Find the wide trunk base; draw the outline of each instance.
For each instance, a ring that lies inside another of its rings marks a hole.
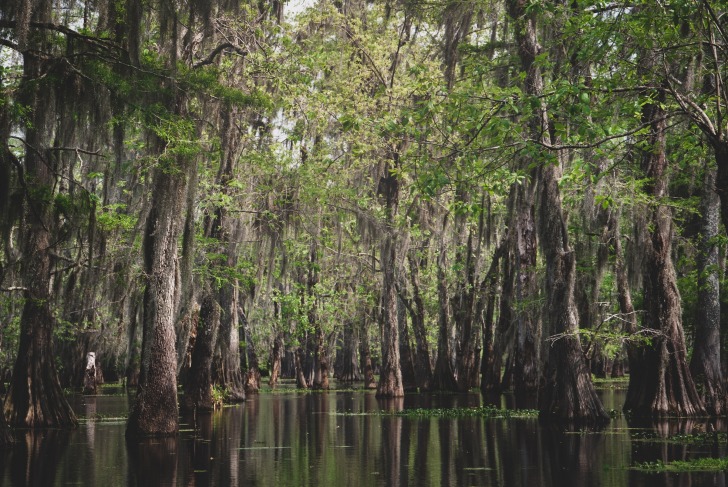
[[[580,343],[576,338],[565,337],[558,340],[549,347],[549,362],[546,369],[543,387],[539,395],[539,418],[543,421],[597,427],[606,425],[610,419],[597,395],[590,378],[590,375],[582,355]]]

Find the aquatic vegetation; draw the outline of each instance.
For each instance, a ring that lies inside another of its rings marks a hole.
[[[640,463],[631,468],[640,471],[659,473],[666,472],[671,472],[720,471],[728,469],[728,458],[698,458],[685,461],[679,460],[666,463],[661,461]]]
[[[530,409],[507,409],[497,408],[493,406],[481,406],[479,407],[457,408],[417,408],[400,410],[390,414],[412,418],[430,418],[434,417],[439,418],[455,418],[468,417],[499,418],[507,419],[514,418],[534,418],[538,416],[538,411]]]

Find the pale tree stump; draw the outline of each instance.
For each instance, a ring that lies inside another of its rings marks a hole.
[[[102,379],[101,368],[97,365],[95,352],[88,352],[86,356],[86,364],[84,373],[83,388],[83,394],[96,394],[98,391],[98,385],[103,381]]]

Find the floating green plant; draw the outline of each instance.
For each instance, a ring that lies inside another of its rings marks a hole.
[[[698,458],[686,461],[678,460],[666,463],[661,461],[651,462],[645,462],[636,464],[633,468],[635,470],[658,473],[667,472],[723,471],[728,469],[728,458],[709,458]]]
[[[481,407],[459,408],[420,408],[406,409],[390,413],[384,413],[399,416],[421,418],[431,418],[429,417],[444,418],[477,417],[490,418],[529,418],[538,416],[538,411],[529,409],[503,409],[490,406],[479,406]]]

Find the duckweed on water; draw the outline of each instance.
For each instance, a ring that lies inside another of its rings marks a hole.
[[[529,418],[538,416],[538,410],[525,409],[515,410],[498,408],[491,406],[479,406],[481,407],[463,408],[422,408],[406,409],[390,413],[394,415],[412,418],[452,418],[471,417],[494,418]]]
[[[661,461],[640,463],[634,466],[632,469],[647,472],[657,473],[672,472],[693,472],[700,471],[707,472],[728,470],[728,458],[698,458],[686,461],[676,461],[665,463]]]

